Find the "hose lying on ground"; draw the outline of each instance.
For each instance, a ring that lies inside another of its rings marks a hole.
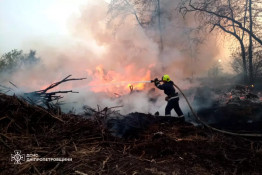
[[[221,130],[210,126],[206,123],[202,121],[201,120],[196,113],[192,107],[190,103],[186,97],[181,89],[174,83],[173,85],[178,89],[185,99],[192,113],[198,122],[199,122],[206,127],[215,131],[222,133],[236,136],[249,137],[262,137],[262,134],[254,133],[236,133],[228,131]]]

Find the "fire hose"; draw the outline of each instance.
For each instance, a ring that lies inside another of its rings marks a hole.
[[[179,90],[179,91],[185,99],[193,115],[197,121],[207,128],[221,133],[231,135],[245,137],[262,137],[262,134],[256,133],[237,133],[223,130],[215,128],[209,125],[200,119],[199,117],[192,107],[189,101],[181,89],[174,83],[173,82],[173,86]],[[155,82],[155,80],[151,80],[151,82]]]

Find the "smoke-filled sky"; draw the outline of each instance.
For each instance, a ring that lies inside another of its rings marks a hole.
[[[89,0],[43,0],[31,1],[33,0],[0,0],[0,28],[1,26],[0,35],[0,53],[1,55],[13,49],[39,49],[32,46],[37,47],[35,44],[44,43],[45,45],[56,46],[62,45],[62,43],[69,42],[73,39],[75,39],[70,30],[70,21],[80,16],[82,10],[87,6],[94,4],[101,4],[101,6],[107,5],[101,1]],[[108,2],[111,0],[104,0],[104,2]]]
[[[0,0],[0,28],[1,26],[0,35],[0,52],[4,53],[16,48],[19,49],[28,48],[31,42],[38,40],[45,41],[46,44],[50,45],[54,45],[63,40],[70,38],[70,33],[68,29],[68,23],[69,19],[75,16],[79,16],[81,7],[82,6],[92,3],[92,0],[49,0],[39,0],[35,1],[29,0]]]
[[[177,82],[185,88],[189,87],[188,82],[183,81],[187,78],[191,76],[192,72],[201,75],[205,74],[210,67],[220,59],[224,60],[228,59],[228,51],[223,47],[228,45],[224,43],[218,43],[215,36],[210,35],[204,44],[199,47],[198,52],[191,50],[189,46],[190,40],[188,38],[192,20],[184,22],[182,16],[170,16],[162,19],[163,27],[163,36],[164,50],[160,54],[158,39],[159,32],[157,27],[147,31],[138,26],[133,15],[128,15],[124,20],[120,17],[115,19],[109,24],[108,7],[108,3],[104,0],[39,0],[35,1],[29,0],[0,0],[0,55],[14,49],[23,50],[27,52],[32,49],[37,51],[37,56],[41,58],[42,63],[30,69],[22,69],[11,75],[6,75],[4,80],[10,80],[27,91],[38,90],[72,73],[74,77],[86,77],[87,81],[75,82],[64,88],[75,89],[81,92],[79,98],[75,94],[72,98],[85,104],[93,105],[100,104],[112,106],[113,102],[117,106],[118,102],[103,98],[98,98],[96,93],[103,92],[112,94],[115,92],[121,95],[129,91],[128,85],[106,86],[95,86],[99,84],[116,83],[121,81],[143,81],[162,76],[164,74],[170,74],[171,78]],[[147,109],[140,109],[142,106],[130,97],[124,102],[128,107],[126,111],[130,112],[135,108],[146,113]],[[162,9],[170,11],[175,8],[176,1],[170,0],[162,1]],[[138,95],[139,101],[145,103],[146,100],[145,95]],[[151,85],[134,86],[134,90],[139,90],[145,86],[154,87]],[[147,105],[149,109],[151,105]],[[133,101],[136,103],[129,103]]]

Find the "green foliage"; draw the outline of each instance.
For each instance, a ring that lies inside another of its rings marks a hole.
[[[31,51],[27,54],[23,54],[23,51],[21,50],[17,50],[15,49],[1,56],[0,61],[0,72],[5,72],[10,73],[21,68],[29,68],[29,67],[34,65],[40,61],[40,58],[37,58],[36,55],[36,51],[30,50]]]

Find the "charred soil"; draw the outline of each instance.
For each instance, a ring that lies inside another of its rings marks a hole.
[[[0,94],[0,151],[1,155],[0,168],[0,174],[113,174],[211,174],[262,174],[262,149],[261,140],[257,138],[250,139],[246,138],[229,136],[217,133],[200,127],[196,127],[189,123],[173,121],[169,122],[160,121],[150,123],[146,129],[142,130],[134,137],[119,138],[111,135],[110,132],[99,117],[100,113],[95,113],[93,119],[86,119],[82,116],[50,112],[41,107],[29,105],[29,104],[16,98]],[[14,154],[14,150],[21,150],[21,154],[37,154],[41,157],[63,157],[72,158],[72,162],[30,162],[22,161],[21,164],[14,164],[11,158],[11,154]],[[128,116],[134,115],[144,117],[151,117],[147,114],[135,113]]]

